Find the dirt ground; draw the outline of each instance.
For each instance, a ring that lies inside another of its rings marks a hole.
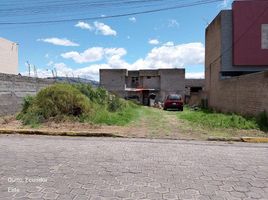
[[[136,120],[125,126],[118,126],[96,125],[86,123],[72,122],[63,122],[59,123],[51,122],[47,122],[36,128],[33,130],[54,131],[74,131],[85,132],[108,133],[115,133],[127,137],[150,138],[161,138],[184,139],[196,139],[200,138],[200,135],[189,132],[186,134],[184,129],[185,125],[182,121],[177,118],[175,112],[168,112],[157,109],[148,109],[148,112],[142,113],[140,119]],[[0,118],[0,128],[10,130],[31,130],[34,129],[28,126],[24,126],[20,121],[16,120],[15,116],[8,116]]]
[[[16,120],[15,116],[7,116],[0,118],[0,129],[13,130],[34,130],[50,132],[67,132],[71,131],[74,132],[97,133],[101,133],[114,134],[126,137],[147,138],[156,138],[179,139],[192,139],[205,140],[210,136],[227,137],[254,136],[262,136],[262,132],[255,130],[247,130],[221,129],[217,130],[217,129],[210,130],[195,126],[186,121],[179,119],[176,115],[178,111],[164,111],[159,109],[153,108],[144,108],[138,119],[125,126],[118,126],[96,125],[91,124],[87,123],[71,122],[63,122],[59,123],[51,122],[47,122],[34,129],[27,126],[23,126],[20,121]]]

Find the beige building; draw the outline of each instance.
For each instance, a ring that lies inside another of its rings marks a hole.
[[[3,38],[0,38],[0,73],[11,74],[18,74],[18,44],[16,43]]]

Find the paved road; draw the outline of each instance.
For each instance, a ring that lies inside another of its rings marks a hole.
[[[237,143],[233,144],[206,142],[129,139],[101,138],[81,138],[37,136],[2,136],[0,138],[0,199],[55,199],[59,200],[110,199],[208,199],[216,200],[221,199],[268,199],[268,145]]]

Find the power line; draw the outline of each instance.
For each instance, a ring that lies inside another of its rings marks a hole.
[[[68,22],[84,20],[93,20],[106,19],[123,17],[137,15],[146,14],[164,11],[171,10],[179,9],[181,8],[192,7],[200,5],[204,5],[222,1],[223,0],[199,0],[194,2],[186,4],[181,4],[170,7],[161,8],[148,10],[144,11],[139,11],[130,13],[111,15],[106,16],[90,17],[71,19],[64,19],[56,20],[38,21],[34,21],[14,22],[0,22],[0,25],[20,25],[39,24],[57,23],[64,22]]]
[[[38,5],[34,5],[30,4],[29,6],[17,6],[18,8],[15,7],[7,8],[0,3],[0,18],[8,20],[5,21],[11,21],[7,19],[9,18],[22,16],[24,17],[29,16],[33,16],[36,18],[43,16],[48,20],[45,14],[51,14],[55,17],[64,17],[59,15],[65,13],[70,17],[76,14],[80,14],[80,16],[84,16],[90,13],[92,14],[96,11],[107,11],[105,10],[112,11],[117,10],[121,8],[126,8],[124,9],[131,10],[138,9],[148,7],[164,6],[169,5],[173,5],[176,0],[136,0],[126,1],[120,2],[123,0],[115,1],[109,1],[109,3],[97,2],[88,2],[88,0],[84,1],[85,0],[80,0],[75,4],[71,4],[67,2],[60,2],[56,4],[50,4],[50,3]],[[186,0],[180,0],[180,3],[184,3]],[[187,0],[188,2],[192,0]]]

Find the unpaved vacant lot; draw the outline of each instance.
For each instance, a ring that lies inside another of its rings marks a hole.
[[[267,133],[263,132],[259,130],[245,130],[222,128],[208,128],[200,126],[178,118],[181,112],[175,111],[164,111],[159,109],[143,107],[144,108],[140,108],[139,117],[127,125],[123,126],[118,126],[96,125],[84,123],[72,122],[64,122],[58,123],[52,122],[48,122],[34,128],[34,130],[57,131],[76,131],[94,133],[115,133],[119,135],[127,137],[150,138],[159,138],[182,139],[197,139],[202,140],[206,139],[210,136],[216,136],[229,138],[229,137],[252,136],[267,136]],[[14,116],[9,117],[5,117],[0,119],[1,129],[33,129],[33,128],[22,125],[20,121],[16,120]]]

